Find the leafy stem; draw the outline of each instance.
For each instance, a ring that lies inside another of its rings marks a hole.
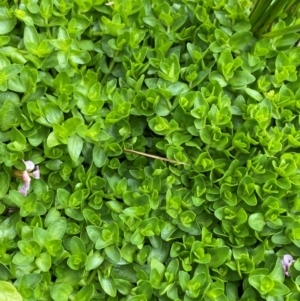
[[[94,269],[90,274],[87,280],[86,284],[87,284],[91,283],[93,279],[94,279],[96,274],[97,274],[97,269]]]
[[[115,63],[114,57],[117,57],[119,55],[119,51],[116,51],[114,54],[114,55],[110,61],[108,68],[109,72],[110,73],[105,74],[103,78],[101,79],[101,83],[102,85],[106,83],[108,75],[111,74],[111,70],[112,71],[114,67],[116,62]]]

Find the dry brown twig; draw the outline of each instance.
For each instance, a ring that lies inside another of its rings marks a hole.
[[[150,157],[151,158],[160,160],[165,161],[176,164],[186,165],[190,165],[188,163],[182,162],[177,161],[168,159],[163,157],[158,156],[137,151],[128,149],[123,149],[124,153],[125,152],[141,155],[146,157]]]

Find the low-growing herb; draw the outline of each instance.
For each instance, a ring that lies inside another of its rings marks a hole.
[[[31,301],[157,301],[242,301],[265,300],[270,301],[299,300],[300,250],[300,154],[300,94],[299,1],[201,0],[116,0],[112,1],[98,0],[23,0],[0,2],[0,300]]]

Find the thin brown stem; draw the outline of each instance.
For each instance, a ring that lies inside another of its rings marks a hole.
[[[165,161],[176,164],[189,165],[188,163],[182,162],[177,161],[168,159],[163,157],[158,156],[137,151],[128,149],[123,149],[124,152],[127,152],[136,154],[152,158],[160,160]]]

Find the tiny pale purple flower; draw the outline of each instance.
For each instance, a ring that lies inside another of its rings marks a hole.
[[[38,164],[36,167],[36,170],[31,173],[32,177],[36,179],[40,179],[40,170]]]
[[[19,192],[23,194],[25,196],[27,196],[28,192],[30,188],[30,182],[24,182],[20,189],[19,188]]]
[[[36,179],[40,179],[40,170],[38,164],[37,166],[31,161],[30,160],[26,161],[23,160],[24,163],[26,167],[26,170],[24,171],[14,171],[14,175],[17,177],[22,178],[23,182],[23,184],[19,190],[19,192],[23,194],[26,197],[30,188],[31,177],[35,178]]]
[[[290,267],[295,261],[292,256],[293,255],[287,254],[285,254],[281,260],[281,262],[284,272],[286,276],[290,276],[289,271],[288,271]]]

